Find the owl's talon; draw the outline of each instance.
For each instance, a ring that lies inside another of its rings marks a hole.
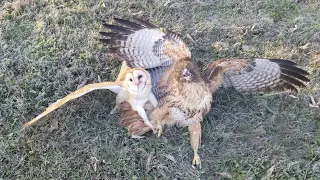
[[[109,114],[112,115],[117,113],[118,109],[116,106],[113,110],[111,110]]]
[[[201,161],[199,155],[195,154],[193,159],[192,164],[194,167],[199,167],[197,168],[201,169]]]
[[[131,134],[131,138],[136,139],[141,139],[145,137],[143,136],[135,135]]]
[[[151,128],[153,132],[153,134],[157,134],[157,130],[153,128]]]
[[[152,122],[145,122],[146,125],[151,128],[154,134],[158,133],[157,132],[157,130],[155,128],[151,123]]]

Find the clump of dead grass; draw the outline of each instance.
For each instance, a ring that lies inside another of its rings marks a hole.
[[[4,20],[2,19],[6,18],[16,17],[22,14],[23,10],[26,6],[33,5],[36,3],[36,0],[15,0],[17,1],[9,2],[4,2],[4,5],[0,11],[0,20]]]

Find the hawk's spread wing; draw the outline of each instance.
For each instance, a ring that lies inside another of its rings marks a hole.
[[[167,68],[168,67],[159,66],[161,67],[151,68],[146,70],[150,73],[151,76],[152,90],[153,93],[158,99],[164,96],[165,94],[165,92],[160,90],[162,88],[158,88],[158,83],[163,73]]]
[[[176,51],[176,48],[184,47],[183,51],[177,52],[180,56],[191,57],[191,53],[187,47],[177,35],[171,32],[164,32],[155,26],[143,20],[136,18],[133,19],[138,22],[137,23],[122,19],[114,18],[115,22],[116,22],[122,26],[113,25],[109,24],[103,24],[104,27],[111,30],[113,32],[100,32],[100,34],[109,38],[105,39],[100,39],[101,42],[111,45],[109,49],[110,53],[114,53],[122,60],[126,61],[131,68],[136,67],[140,67],[145,69],[157,67],[162,66],[166,66],[171,65],[173,61],[178,60],[168,56],[169,52]]]
[[[158,98],[163,94],[157,87],[158,82],[163,72],[168,68],[176,61],[187,58],[191,59],[191,54],[188,48],[176,34],[166,31],[164,32],[155,26],[146,21],[134,17],[135,22],[116,18],[113,19],[120,25],[103,24],[105,28],[109,29],[113,32],[100,32],[100,34],[108,38],[99,40],[102,42],[109,45],[109,52],[116,55],[121,60],[126,62],[131,68],[138,67],[143,68],[148,70],[152,78],[153,92]]]
[[[45,111],[30,121],[26,123],[23,125],[23,129],[29,126],[37,121],[46,115],[63,105],[69,101],[77,98],[94,90],[103,89],[108,89],[116,93],[117,93],[122,89],[122,83],[120,82],[103,82],[101,83],[89,84],[75,91],[63,98],[58,100],[54,103],[49,106]]]
[[[304,82],[309,82],[309,79],[305,76],[309,74],[300,68],[296,67],[296,63],[292,61],[280,59],[221,59],[209,64],[205,70],[205,77],[210,79],[210,76],[214,70],[218,67],[224,67],[224,72],[222,86],[226,88],[232,87],[241,92],[260,92],[275,91],[290,90],[297,91],[296,87],[305,87]]]

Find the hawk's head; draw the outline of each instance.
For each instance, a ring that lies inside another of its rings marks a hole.
[[[185,82],[196,82],[200,80],[200,74],[198,68],[194,63],[190,62],[186,63],[188,64],[185,64],[178,69],[180,69],[178,73],[179,73],[179,80]]]
[[[186,68],[185,67],[182,71],[181,69],[181,79],[183,79],[187,81],[191,81],[192,80],[192,76],[193,76],[190,70]]]

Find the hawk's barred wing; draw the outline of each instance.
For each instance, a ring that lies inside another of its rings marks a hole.
[[[171,32],[164,32],[159,29],[155,26],[148,22],[141,19],[135,18],[134,19],[137,23],[122,19],[114,18],[115,22],[116,22],[122,26],[107,24],[103,24],[104,27],[111,30],[111,32],[100,32],[101,36],[102,35],[108,38],[106,39],[100,39],[101,42],[111,45],[109,49],[110,53],[116,54],[120,59],[126,61],[131,68],[136,67],[147,69],[162,66],[166,66],[171,65],[173,61],[181,59],[174,59],[177,55],[180,58],[185,56],[191,58],[191,53],[187,47],[177,35]],[[170,56],[173,52],[176,56],[174,57]]]
[[[162,97],[164,93],[160,91],[157,85],[162,74],[174,61],[178,61],[185,58],[191,58],[191,54],[188,48],[178,36],[171,32],[163,32],[154,25],[141,19],[135,18],[134,19],[137,23],[131,21],[115,18],[114,19],[119,25],[103,24],[105,28],[109,29],[113,32],[99,32],[102,35],[108,38],[106,39],[100,39],[101,42],[110,45],[109,51],[114,54],[120,59],[126,62],[129,67],[140,67],[148,70],[151,76],[153,88],[152,89],[157,98]]]
[[[163,92],[161,92],[157,86],[159,80],[163,72],[171,66],[176,61],[183,59],[191,59],[191,54],[188,48],[176,34],[167,31],[163,32],[155,26],[148,22],[137,18],[133,18],[137,23],[122,19],[114,18],[115,21],[122,26],[107,24],[103,24],[105,28],[109,29],[113,32],[99,32],[102,35],[108,38],[106,39],[100,39],[101,42],[110,45],[109,51],[117,56],[121,60],[125,61],[129,67],[133,68],[136,67],[147,69],[151,75],[153,87],[153,92],[157,98],[163,96]]]
[[[132,68],[137,67],[144,68],[150,73],[152,80],[152,91],[158,99],[166,94],[158,87],[158,83],[164,72],[169,68],[175,68],[172,66],[176,60],[177,61],[184,59],[191,60],[191,54],[188,48],[176,34],[166,31],[162,31],[152,24],[146,21],[137,18],[133,18],[135,22],[116,18],[113,19],[120,25],[103,24],[105,28],[110,29],[112,32],[99,32],[103,36],[107,38],[99,40],[102,42],[109,45],[109,52],[115,54],[120,60],[125,61],[128,66]],[[150,130],[150,127],[145,126],[140,116],[134,111],[133,111],[128,103],[124,103],[120,106],[121,118],[121,124],[128,128],[129,134],[141,135]],[[138,131],[138,134],[134,133]]]
[[[158,83],[160,79],[162,74],[167,68],[168,67],[159,66],[161,67],[151,68],[146,70],[150,73],[150,74],[152,78],[151,80],[152,82],[152,91],[153,93],[157,98],[158,99],[164,96],[165,94],[165,92],[161,90],[162,89],[158,87]]]
[[[34,123],[46,115],[55,110],[69,101],[77,98],[94,90],[103,89],[108,89],[116,93],[117,93],[122,89],[122,83],[120,82],[103,82],[101,83],[89,84],[75,91],[63,98],[58,100],[54,103],[49,106],[45,111],[30,121],[26,123],[23,125],[23,129]]]
[[[221,59],[214,62],[208,65],[205,71],[205,77],[210,78],[211,73],[218,67],[224,68],[224,72],[222,86],[226,88],[232,87],[241,92],[258,92],[290,90],[297,91],[296,87],[305,87],[304,82],[309,82],[309,79],[305,76],[309,74],[304,70],[297,67],[295,62],[287,60],[279,59],[257,59]]]

